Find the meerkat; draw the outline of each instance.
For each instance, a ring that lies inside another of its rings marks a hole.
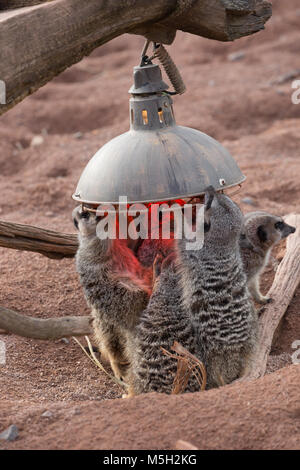
[[[141,264],[146,267],[150,267],[154,265],[153,264],[157,256],[164,258],[166,258],[174,252],[174,239],[153,239],[150,238],[143,240],[138,249],[136,255]]]
[[[281,217],[278,217],[262,211],[257,211],[248,213],[244,217],[243,227],[240,239],[240,247],[241,255],[244,267],[248,280],[248,288],[254,300],[261,304],[265,304],[271,301],[272,299],[261,294],[260,289],[260,277],[264,269],[268,264],[272,248],[284,238],[295,232],[295,228],[285,223]]]
[[[238,206],[225,194],[215,192],[214,187],[209,187],[205,193],[204,216],[204,239],[203,248],[196,250],[187,250],[185,237],[177,241],[177,252],[183,308],[188,312],[192,323],[196,340],[196,355],[204,363],[207,373],[207,389],[230,383],[244,375],[250,366],[257,342],[257,329],[258,323],[257,314],[247,287],[247,280],[243,267],[239,247],[239,240],[242,228],[243,216]]]
[[[76,266],[87,302],[91,309],[96,343],[100,351],[109,362],[116,377],[126,382],[130,364],[127,352],[127,344],[138,321],[140,314],[147,305],[151,291],[151,273],[140,265],[133,253],[127,246],[125,240],[99,239],[96,231],[99,218],[94,214],[82,210],[80,206],[75,208],[72,215],[74,224],[79,232],[79,246],[76,256]]]
[[[132,364],[131,394],[135,394],[152,392],[171,393],[177,368],[177,361],[164,354],[161,348],[170,351],[175,339],[191,353],[195,353],[195,341],[192,326],[186,311],[181,306],[181,294],[178,283],[178,275],[174,255],[169,255],[164,261],[162,256],[156,258],[155,263],[161,263],[161,273],[156,279],[151,297],[147,307],[141,316],[135,332],[135,338],[132,348],[133,359]],[[185,390],[190,392],[200,390],[200,385],[192,375]]]

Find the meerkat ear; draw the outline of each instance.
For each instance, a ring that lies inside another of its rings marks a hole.
[[[262,225],[260,225],[257,229],[257,235],[258,237],[261,242],[266,242],[268,238],[267,235],[267,233]]]
[[[78,230],[79,228],[78,222],[76,218],[73,218],[73,222],[76,229]]]
[[[215,191],[213,187],[214,186],[209,186],[205,191],[204,201],[205,211],[209,210],[210,209],[215,195]]]
[[[204,232],[208,232],[210,228],[211,207],[215,195],[215,191],[213,187],[214,186],[210,186],[206,189],[205,193],[204,202]]]

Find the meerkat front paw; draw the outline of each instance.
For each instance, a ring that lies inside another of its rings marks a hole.
[[[257,300],[258,303],[263,304],[268,304],[274,301],[273,300],[271,297],[264,296],[260,296]]]

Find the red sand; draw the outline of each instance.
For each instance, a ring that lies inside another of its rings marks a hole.
[[[279,370],[251,383],[231,385],[217,390],[182,396],[166,396],[153,394],[127,400],[113,400],[120,397],[121,391],[87,359],[75,343],[36,341],[9,335],[0,335],[7,347],[7,365],[0,367],[0,431],[12,424],[19,425],[20,437],[13,443],[0,442],[0,449],[58,448],[173,449],[177,439],[185,439],[200,448],[296,449],[300,447],[300,405],[299,398],[300,376],[298,366],[289,366],[292,342],[300,339],[299,303],[300,293],[299,288],[288,310],[272,353],[269,371]],[[274,14],[265,31],[229,44],[225,44],[181,33],[169,50],[182,72],[188,91],[183,97],[174,97],[177,123],[200,129],[218,139],[231,151],[247,178],[242,190],[234,197],[244,211],[263,209],[282,215],[299,210],[300,186],[300,106],[291,103],[291,79],[280,85],[270,85],[271,81],[286,73],[299,68],[300,36],[300,9],[298,0],[273,1]],[[128,90],[131,85],[132,67],[138,63],[143,43],[143,38],[126,35],[102,47],[0,118],[0,182],[1,188],[0,219],[33,224],[62,231],[73,231],[70,214],[74,206],[71,196],[81,172],[89,159],[101,145],[128,128]],[[72,260],[53,261],[36,254],[0,249],[1,259],[0,284],[0,304],[29,316],[46,317],[88,313]],[[231,62],[227,55],[242,50],[246,55],[239,61]],[[270,267],[264,277],[264,290],[269,287],[274,274]],[[29,144],[35,135],[43,135],[44,143],[34,147]],[[240,202],[244,197],[252,197],[255,207]],[[46,409],[54,412],[51,418],[40,417]],[[282,255],[282,246],[275,250],[279,259]],[[82,132],[82,139],[73,135]]]

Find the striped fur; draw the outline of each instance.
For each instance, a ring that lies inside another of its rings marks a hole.
[[[149,299],[150,287],[148,272],[141,268],[138,261],[130,249],[125,245],[125,241],[113,240],[102,240],[97,237],[96,231],[97,221],[93,214],[83,217],[80,208],[76,208],[73,212],[74,221],[79,231],[79,248],[76,255],[76,266],[87,302],[91,308],[95,338],[100,351],[110,362],[115,375],[126,382],[130,367],[130,361],[128,353],[128,344],[141,313],[147,305]]]
[[[169,263],[168,259],[163,264],[161,273],[155,284],[153,293],[150,299],[147,309],[143,312],[136,330],[135,348],[135,354],[133,362],[134,378],[134,393],[143,393],[155,391],[160,392],[171,393],[177,368],[177,361],[163,354],[161,347],[170,352],[175,339],[193,354],[195,351],[195,346],[194,337],[190,321],[186,313],[181,307],[181,294],[178,285],[178,276],[173,262]],[[185,391],[194,391],[199,390],[199,385],[192,376]]]
[[[239,249],[239,238],[242,225],[242,214],[237,205],[226,196],[222,194],[215,193],[213,202],[205,217],[209,222],[210,227],[204,238],[204,246],[199,250],[185,250],[185,240],[178,240],[177,245],[178,266],[184,307],[189,315],[194,329],[196,341],[196,354],[203,362],[206,368],[208,376],[208,388],[229,383],[243,375],[250,364],[252,354],[256,345],[257,325],[257,317],[247,287],[247,280],[243,270]]]

